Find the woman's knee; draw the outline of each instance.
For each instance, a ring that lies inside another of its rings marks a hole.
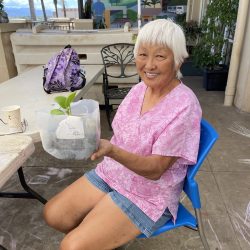
[[[64,233],[68,231],[68,230],[65,225],[66,224],[65,221],[64,217],[62,213],[63,213],[60,207],[53,201],[48,201],[45,205],[44,209],[43,210],[43,217],[46,223],[51,227]]]
[[[68,208],[66,208],[61,205],[54,200],[52,199],[52,200],[47,202],[43,210],[43,216],[46,223],[51,227],[59,231],[64,233],[68,233],[70,231],[78,225],[78,221],[74,220],[71,215],[67,213]]]
[[[76,236],[74,234],[70,233],[65,236],[60,245],[60,250],[95,250],[95,248],[93,248],[93,244],[89,244],[87,239],[85,242],[81,236],[81,240],[76,238]]]
[[[60,245],[60,250],[77,250],[78,248],[78,244],[72,239],[67,234],[64,239],[62,241]]]
[[[60,220],[56,217],[58,217],[58,210],[54,204],[52,203],[54,202],[48,201],[45,205],[43,211],[43,217],[47,224],[53,227],[54,224],[58,224],[56,223]]]

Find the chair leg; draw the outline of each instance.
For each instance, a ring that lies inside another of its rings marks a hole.
[[[201,239],[202,242],[205,249],[206,250],[210,250],[206,237],[204,231],[201,215],[201,213],[200,209],[195,209],[196,219],[197,217],[198,223],[198,229]]]
[[[105,109],[108,123],[109,127],[109,128],[112,132],[111,119],[111,112],[108,98],[105,97]]]

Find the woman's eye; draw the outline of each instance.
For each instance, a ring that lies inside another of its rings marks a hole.
[[[164,59],[165,57],[162,55],[157,55],[156,57],[160,59]]]
[[[147,55],[145,53],[141,53],[140,52],[139,56],[143,57]]]

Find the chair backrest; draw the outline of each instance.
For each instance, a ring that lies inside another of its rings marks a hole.
[[[188,167],[188,170],[186,178],[184,184],[184,190],[187,195],[191,201],[194,208],[201,208],[201,206],[198,185],[194,178],[197,172],[208,154],[211,149],[218,138],[218,135],[214,128],[209,124],[206,120],[202,119],[201,124],[201,129],[200,142],[198,155],[197,162],[196,164]]]
[[[126,43],[117,43],[115,44],[111,44],[106,46],[101,49],[101,54],[103,62],[105,68],[105,72],[106,76],[110,77],[119,78],[126,78],[134,76],[138,75],[137,74],[135,67],[135,60],[133,50],[134,52],[134,44]]]

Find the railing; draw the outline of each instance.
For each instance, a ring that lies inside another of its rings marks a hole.
[[[74,22],[72,20],[58,21],[52,20],[54,21],[46,21],[48,22],[42,21],[29,21],[27,22],[30,27],[31,28],[38,24],[42,24],[47,25],[49,29],[56,30],[73,30],[74,28]]]

